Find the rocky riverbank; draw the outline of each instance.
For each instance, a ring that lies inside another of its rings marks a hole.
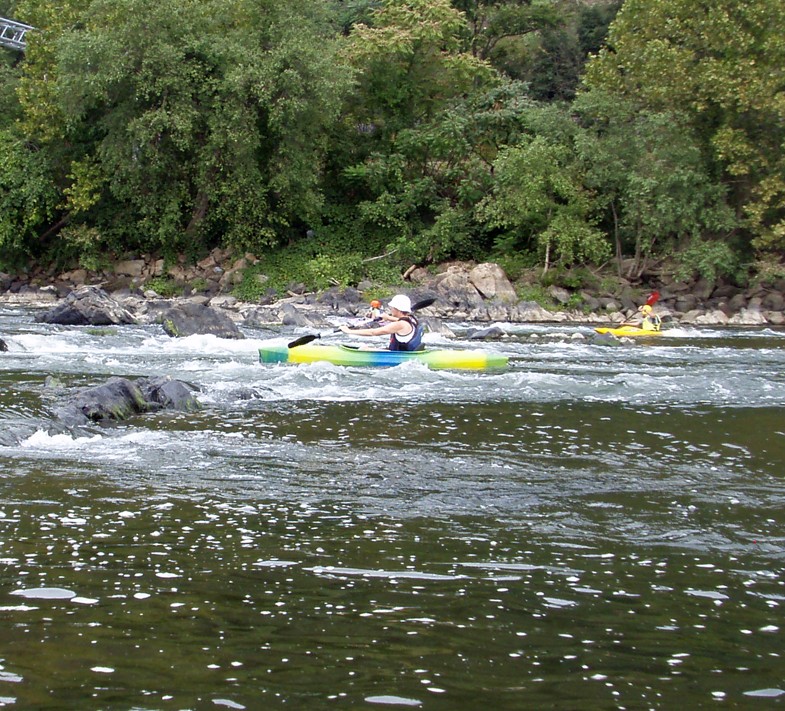
[[[407,286],[394,289],[408,292],[414,301],[432,297],[436,301],[422,315],[439,319],[479,322],[618,324],[632,317],[651,291],[656,290],[661,294],[655,309],[664,321],[686,325],[785,326],[785,278],[745,289],[724,283],[712,284],[705,281],[686,283],[663,277],[645,285],[635,286],[620,280],[602,289],[573,291],[555,286],[543,291],[547,304],[520,298],[521,284],[513,284],[497,264],[446,263],[434,272],[414,268],[407,273]],[[20,304],[50,309],[60,303],[64,308],[75,293],[86,293],[89,286],[99,287],[116,305],[115,312],[125,314],[115,322],[164,322],[163,314],[177,303],[197,304],[223,313],[235,324],[257,326],[277,324],[321,327],[334,317],[355,317],[367,310],[369,283],[346,289],[333,288],[319,293],[306,293],[304,288],[295,284],[283,298],[270,294],[256,302],[240,301],[231,292],[255,258],[250,254],[236,260],[222,250],[214,250],[209,257],[194,265],[177,264],[165,271],[163,260],[148,258],[119,261],[109,270],[95,273],[79,270],[54,274],[40,270],[17,276],[0,273],[0,304]],[[174,299],[163,297],[150,287],[163,279],[180,286],[184,296]]]

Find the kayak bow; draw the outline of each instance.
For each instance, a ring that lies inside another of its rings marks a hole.
[[[460,350],[442,349],[413,351],[367,350],[341,345],[307,344],[294,348],[289,348],[285,345],[270,345],[259,348],[259,359],[261,363],[300,363],[329,362],[336,365],[345,366],[374,367],[390,367],[411,361],[420,362],[433,369],[458,369],[481,370],[506,368],[508,361],[508,357],[495,353],[476,350]]]

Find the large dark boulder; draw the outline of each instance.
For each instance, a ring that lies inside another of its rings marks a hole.
[[[8,347],[6,343],[3,339],[0,339],[0,352],[4,352],[8,351]]]
[[[66,325],[89,325],[100,326],[130,324],[136,323],[135,317],[102,289],[95,286],[83,286],[71,292],[64,300],[45,312],[36,316],[35,321],[44,323]]]
[[[192,388],[179,381],[175,381],[165,377],[140,379],[132,381],[125,378],[115,377],[101,385],[80,391],[55,412],[56,419],[67,426],[79,426],[91,423],[103,424],[113,421],[123,421],[134,415],[166,409],[190,412],[200,409],[200,405],[192,393]]]
[[[332,310],[351,315],[355,315],[359,309],[363,309],[363,300],[359,291],[354,288],[344,288],[332,287],[321,293],[316,300],[317,304],[327,307]]]
[[[293,305],[289,303],[284,303],[279,312],[282,325],[287,326],[307,327],[311,325],[311,322],[304,313],[303,313]]]
[[[468,272],[459,268],[451,267],[445,273],[437,275],[434,280],[433,287],[439,298],[439,305],[448,306],[461,311],[469,311],[482,305],[483,298],[471,281]]]
[[[147,411],[146,401],[138,385],[124,378],[113,378],[105,384],[82,391],[75,396],[71,404],[91,422],[104,422],[108,420],[114,420],[119,421],[127,419],[134,414],[142,413]]]
[[[234,339],[241,339],[245,337],[229,316],[206,304],[195,302],[184,302],[176,305],[162,314],[160,318],[164,331],[172,337],[182,337],[199,334],[206,335],[214,335],[221,338]]]

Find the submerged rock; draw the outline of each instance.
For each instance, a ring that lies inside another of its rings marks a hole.
[[[134,415],[165,409],[191,412],[199,409],[200,405],[193,395],[193,388],[181,382],[165,377],[140,379],[136,381],[116,377],[110,379],[107,383],[81,391],[74,396],[70,401],[54,413],[59,422],[69,427],[92,423],[103,424],[112,421],[123,421]]]
[[[618,338],[612,334],[608,333],[602,334],[596,333],[591,336],[591,342],[598,345],[615,346],[619,346],[624,345],[625,342],[628,342],[632,339],[622,339]]]
[[[493,326],[488,328],[476,330],[472,330],[468,332],[467,337],[470,340],[497,340],[502,338],[507,335],[504,330],[497,326]]]
[[[149,409],[172,409],[177,411],[192,412],[199,409],[200,405],[193,395],[193,388],[180,381],[165,376],[161,377],[141,379],[137,381]]]

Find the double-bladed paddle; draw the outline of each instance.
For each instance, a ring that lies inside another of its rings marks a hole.
[[[309,334],[298,338],[288,344],[289,349],[304,345],[322,337],[322,334]],[[417,302],[412,305],[412,312],[425,308],[433,304],[437,300],[434,298],[428,298]],[[335,333],[341,330],[340,328],[336,328],[329,333]]]

